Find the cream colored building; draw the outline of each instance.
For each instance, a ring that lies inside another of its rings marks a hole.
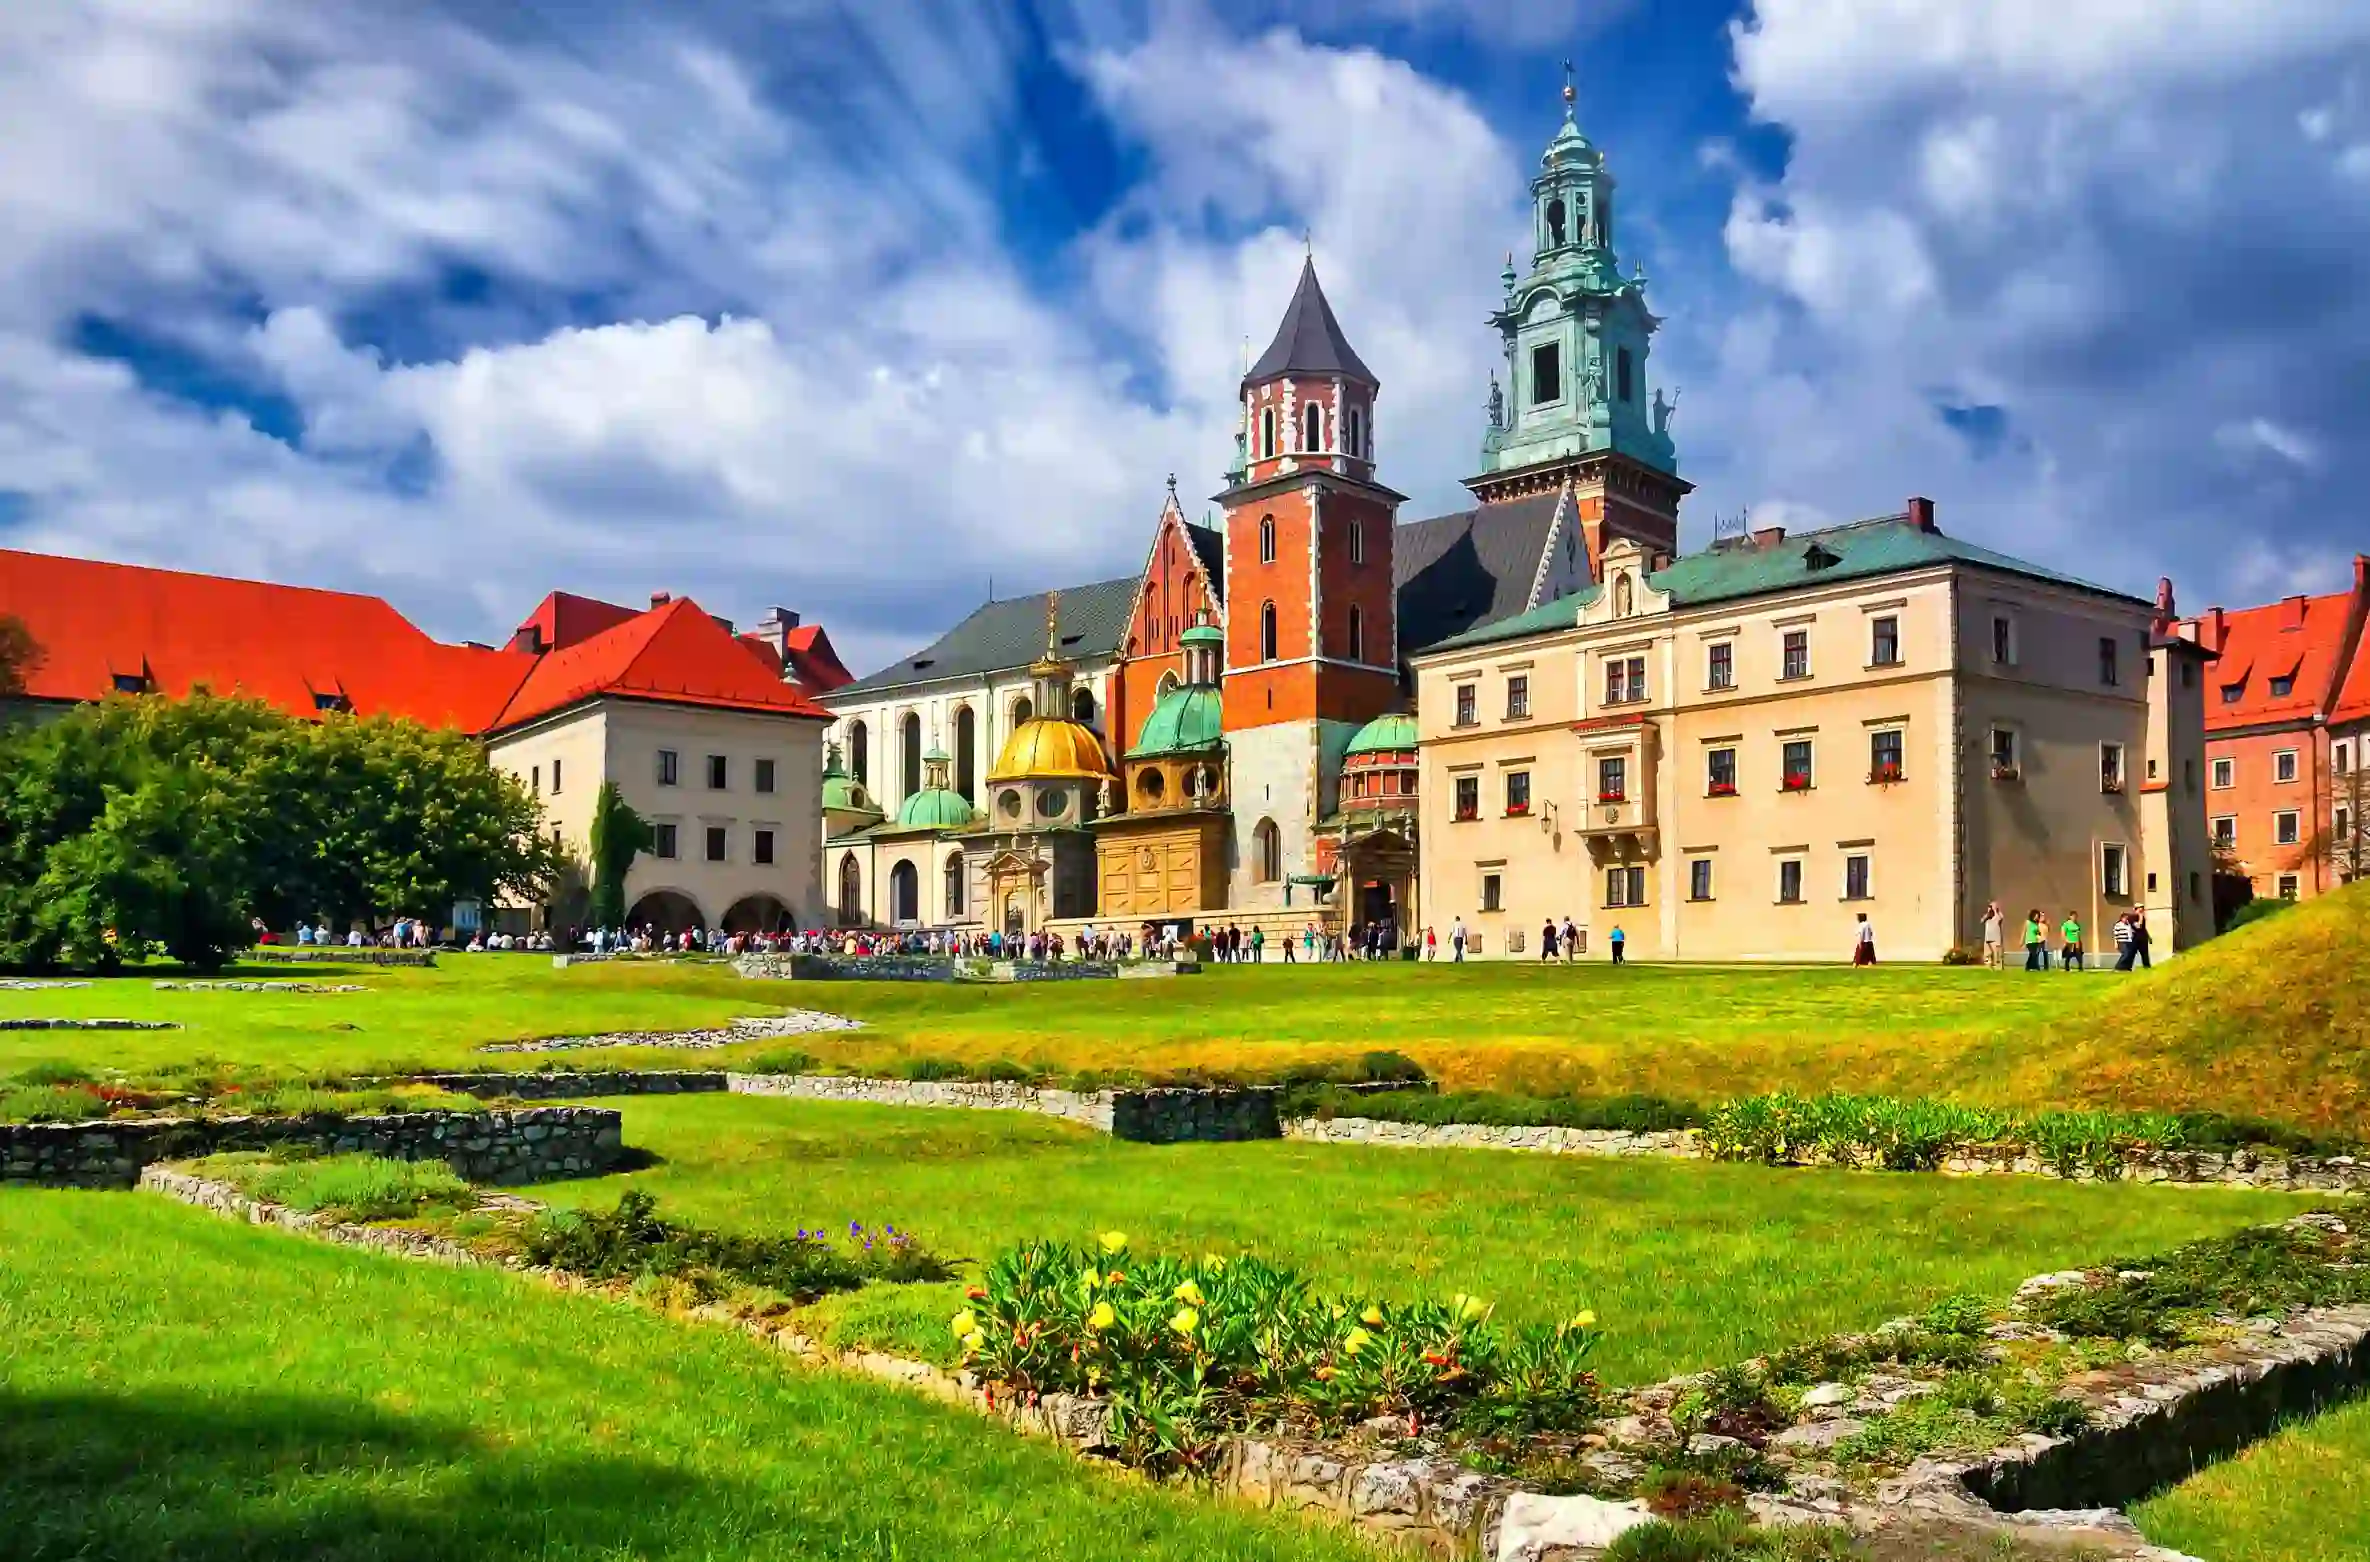
[[[1865,914],[1882,959],[1931,960],[1978,943],[1985,902],[1999,901],[2017,941],[2028,908],[2054,928],[2071,911],[2111,950],[2111,919],[2149,898],[2143,874],[2156,874],[2153,932],[2161,948],[2207,924],[2202,796],[2174,788],[2142,798],[2142,764],[2178,767],[2203,720],[2198,687],[2150,676],[2165,655],[2152,606],[1947,537],[1922,499],[1903,515],[1791,537],[1774,528],[1671,561],[1628,541],[1606,549],[1601,584],[1417,655],[1423,905],[1443,942],[1459,917],[1484,958],[1535,956],[1543,923],[1572,918],[1598,958],[1618,925],[1635,960],[1846,960]],[[2151,843],[2142,822],[2159,809],[2171,823]],[[2152,745],[2152,710],[2169,731]]]

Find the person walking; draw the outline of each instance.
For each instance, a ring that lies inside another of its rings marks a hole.
[[[2134,908],[2130,914],[2133,936],[2133,947],[2137,965],[2140,969],[2152,969],[2151,950],[2152,940],[2145,918],[2144,908]]]
[[[1467,938],[1466,930],[1460,914],[1455,920],[1452,927],[1451,940],[1453,952],[1453,963],[1460,963],[1464,961]]]
[[[1872,966],[1877,963],[1874,930],[1866,912],[1858,913],[1854,939],[1853,962],[1854,966]]]
[[[2113,935],[2117,950],[2117,959],[2114,969],[2120,972],[2132,971],[2135,954],[2135,938],[2132,915],[2127,912],[2114,920]]]
[[[1263,928],[1255,927],[1250,935],[1251,963],[1262,963],[1265,941]]]
[[[2029,972],[2044,972],[2048,967],[2046,928],[2039,908],[2031,908],[2024,929],[2027,960],[2025,969]]]
[[[1984,966],[1989,969],[2004,969],[2005,915],[1996,901],[1988,902],[1982,918],[1981,931]]]
[[[2083,969],[2083,927],[2076,912],[2069,911],[2060,926],[2062,970],[2067,971]]]
[[[1551,963],[1556,959],[1558,951],[1558,929],[1551,916],[1545,922],[1542,929],[1539,958],[1542,963]]]
[[[1578,942],[1577,928],[1572,918],[1568,914],[1563,921],[1561,932],[1562,955],[1564,963],[1569,964],[1574,960]]]
[[[1625,964],[1625,953],[1626,935],[1624,930],[1617,922],[1608,935],[1611,954],[1611,963],[1616,966]]]

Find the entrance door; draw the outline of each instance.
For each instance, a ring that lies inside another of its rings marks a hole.
[[[1363,925],[1380,922],[1396,924],[1396,904],[1392,886],[1386,882],[1373,882],[1361,887],[1358,919]]]
[[[1020,937],[1025,933],[1025,921],[1021,901],[1021,892],[1015,891],[1006,895],[1004,905],[1004,931],[1007,938]]]

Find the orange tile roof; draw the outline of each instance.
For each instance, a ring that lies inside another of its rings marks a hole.
[[[535,644],[545,651],[563,649],[634,618],[636,610],[567,592],[552,591],[517,628],[537,631]]]
[[[2347,592],[2317,597],[2291,597],[2280,602],[2220,614],[2220,637],[2213,635],[2214,613],[2201,620],[2200,642],[2221,655],[2211,669],[2205,711],[2208,732],[2287,720],[2310,719],[2328,707],[2353,617],[2354,593]],[[2287,680],[2286,693],[2274,693],[2274,680]],[[2240,691],[2234,702],[2225,696],[2232,687]]]
[[[2331,713],[2331,720],[2343,722],[2370,720],[2370,624],[2365,624],[2358,633],[2356,643],[2351,649],[2351,662]],[[2356,596],[2362,598],[2366,610],[2370,608],[2370,555],[2357,555],[2354,562]]]
[[[541,657],[502,715],[500,726],[515,726],[594,696],[611,695],[829,719],[829,713],[765,668],[733,635],[688,598],[677,598],[577,644]]]

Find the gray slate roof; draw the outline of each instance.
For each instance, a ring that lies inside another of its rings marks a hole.
[[[1372,384],[1378,383],[1348,343],[1318,283],[1312,259],[1304,260],[1303,272],[1274,339],[1245,378],[1248,383],[1288,373],[1347,376]]]
[[[928,647],[821,697],[824,704],[835,707],[884,690],[947,679],[969,677],[1028,666],[1045,648],[1044,595],[1035,595],[987,602]],[[1133,576],[1065,588],[1059,593],[1058,624],[1062,655],[1074,661],[1112,656],[1119,648],[1132,612],[1137,581]]]
[[[1223,535],[1218,529],[1187,522],[1183,530],[1195,551],[1216,599],[1222,604],[1225,596]]]
[[[1394,574],[1399,596],[1399,634],[1402,653],[1412,653],[1474,628],[1526,611],[1561,495],[1550,493],[1485,506],[1401,525],[1394,534]]]

